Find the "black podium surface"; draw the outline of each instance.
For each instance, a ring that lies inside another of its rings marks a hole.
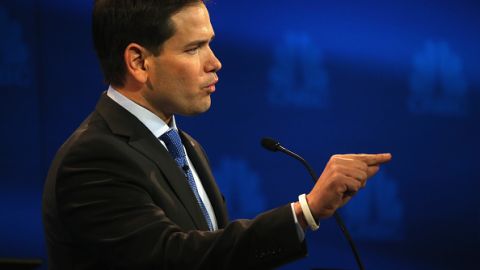
[[[42,263],[43,262],[39,259],[24,259],[4,258],[0,258],[0,270],[29,270],[38,268]]]

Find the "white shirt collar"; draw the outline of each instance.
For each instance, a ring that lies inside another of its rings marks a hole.
[[[167,125],[162,119],[147,109],[139,105],[122,94],[116,90],[110,85],[107,91],[107,96],[109,97],[136,117],[158,138],[166,132],[172,128],[177,130],[176,120],[174,116],[172,116],[171,125]]]

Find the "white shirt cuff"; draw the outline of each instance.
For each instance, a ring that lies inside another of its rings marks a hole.
[[[294,203],[291,203],[291,207],[294,220],[297,230],[297,235],[300,242],[303,242],[305,238],[305,233],[303,229],[299,223],[295,213]]]

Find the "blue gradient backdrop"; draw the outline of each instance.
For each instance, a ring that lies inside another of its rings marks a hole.
[[[178,119],[179,125],[203,143],[210,157],[216,177],[227,198],[233,218],[253,217],[261,211],[295,200],[297,195],[311,189],[309,177],[300,165],[284,156],[263,151],[258,143],[262,136],[275,136],[286,146],[305,156],[320,173],[331,154],[355,152],[392,152],[395,159],[342,211],[368,269],[479,269],[480,235],[480,175],[479,171],[480,103],[480,4],[476,1],[413,1],[305,1],[217,1],[208,4],[217,37],[212,46],[223,63],[218,88],[210,111],[198,117]],[[0,257],[46,258],[41,218],[41,196],[44,178],[55,151],[93,108],[101,92],[106,89],[93,49],[90,33],[91,1],[21,0],[0,2],[0,88],[2,92],[1,120]],[[281,269],[308,269],[316,267],[355,269],[355,263],[346,242],[332,220],[322,221],[320,232],[307,234],[310,256]]]

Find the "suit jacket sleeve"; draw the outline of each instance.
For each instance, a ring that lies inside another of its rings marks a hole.
[[[55,189],[58,214],[73,242],[89,252],[88,256],[95,256],[114,269],[266,269],[273,268],[306,255],[305,243],[299,243],[290,205],[286,205],[261,214],[252,220],[238,220],[215,232],[186,229],[175,222],[166,214],[167,210],[153,200],[153,191],[162,195],[162,189],[160,176],[149,170],[145,163],[129,153],[121,139],[115,139],[104,134],[84,135],[74,139],[76,143],[67,143],[62,150],[61,159],[57,168],[53,168],[53,176],[49,176],[57,179]],[[163,198],[169,198],[166,192]]]

